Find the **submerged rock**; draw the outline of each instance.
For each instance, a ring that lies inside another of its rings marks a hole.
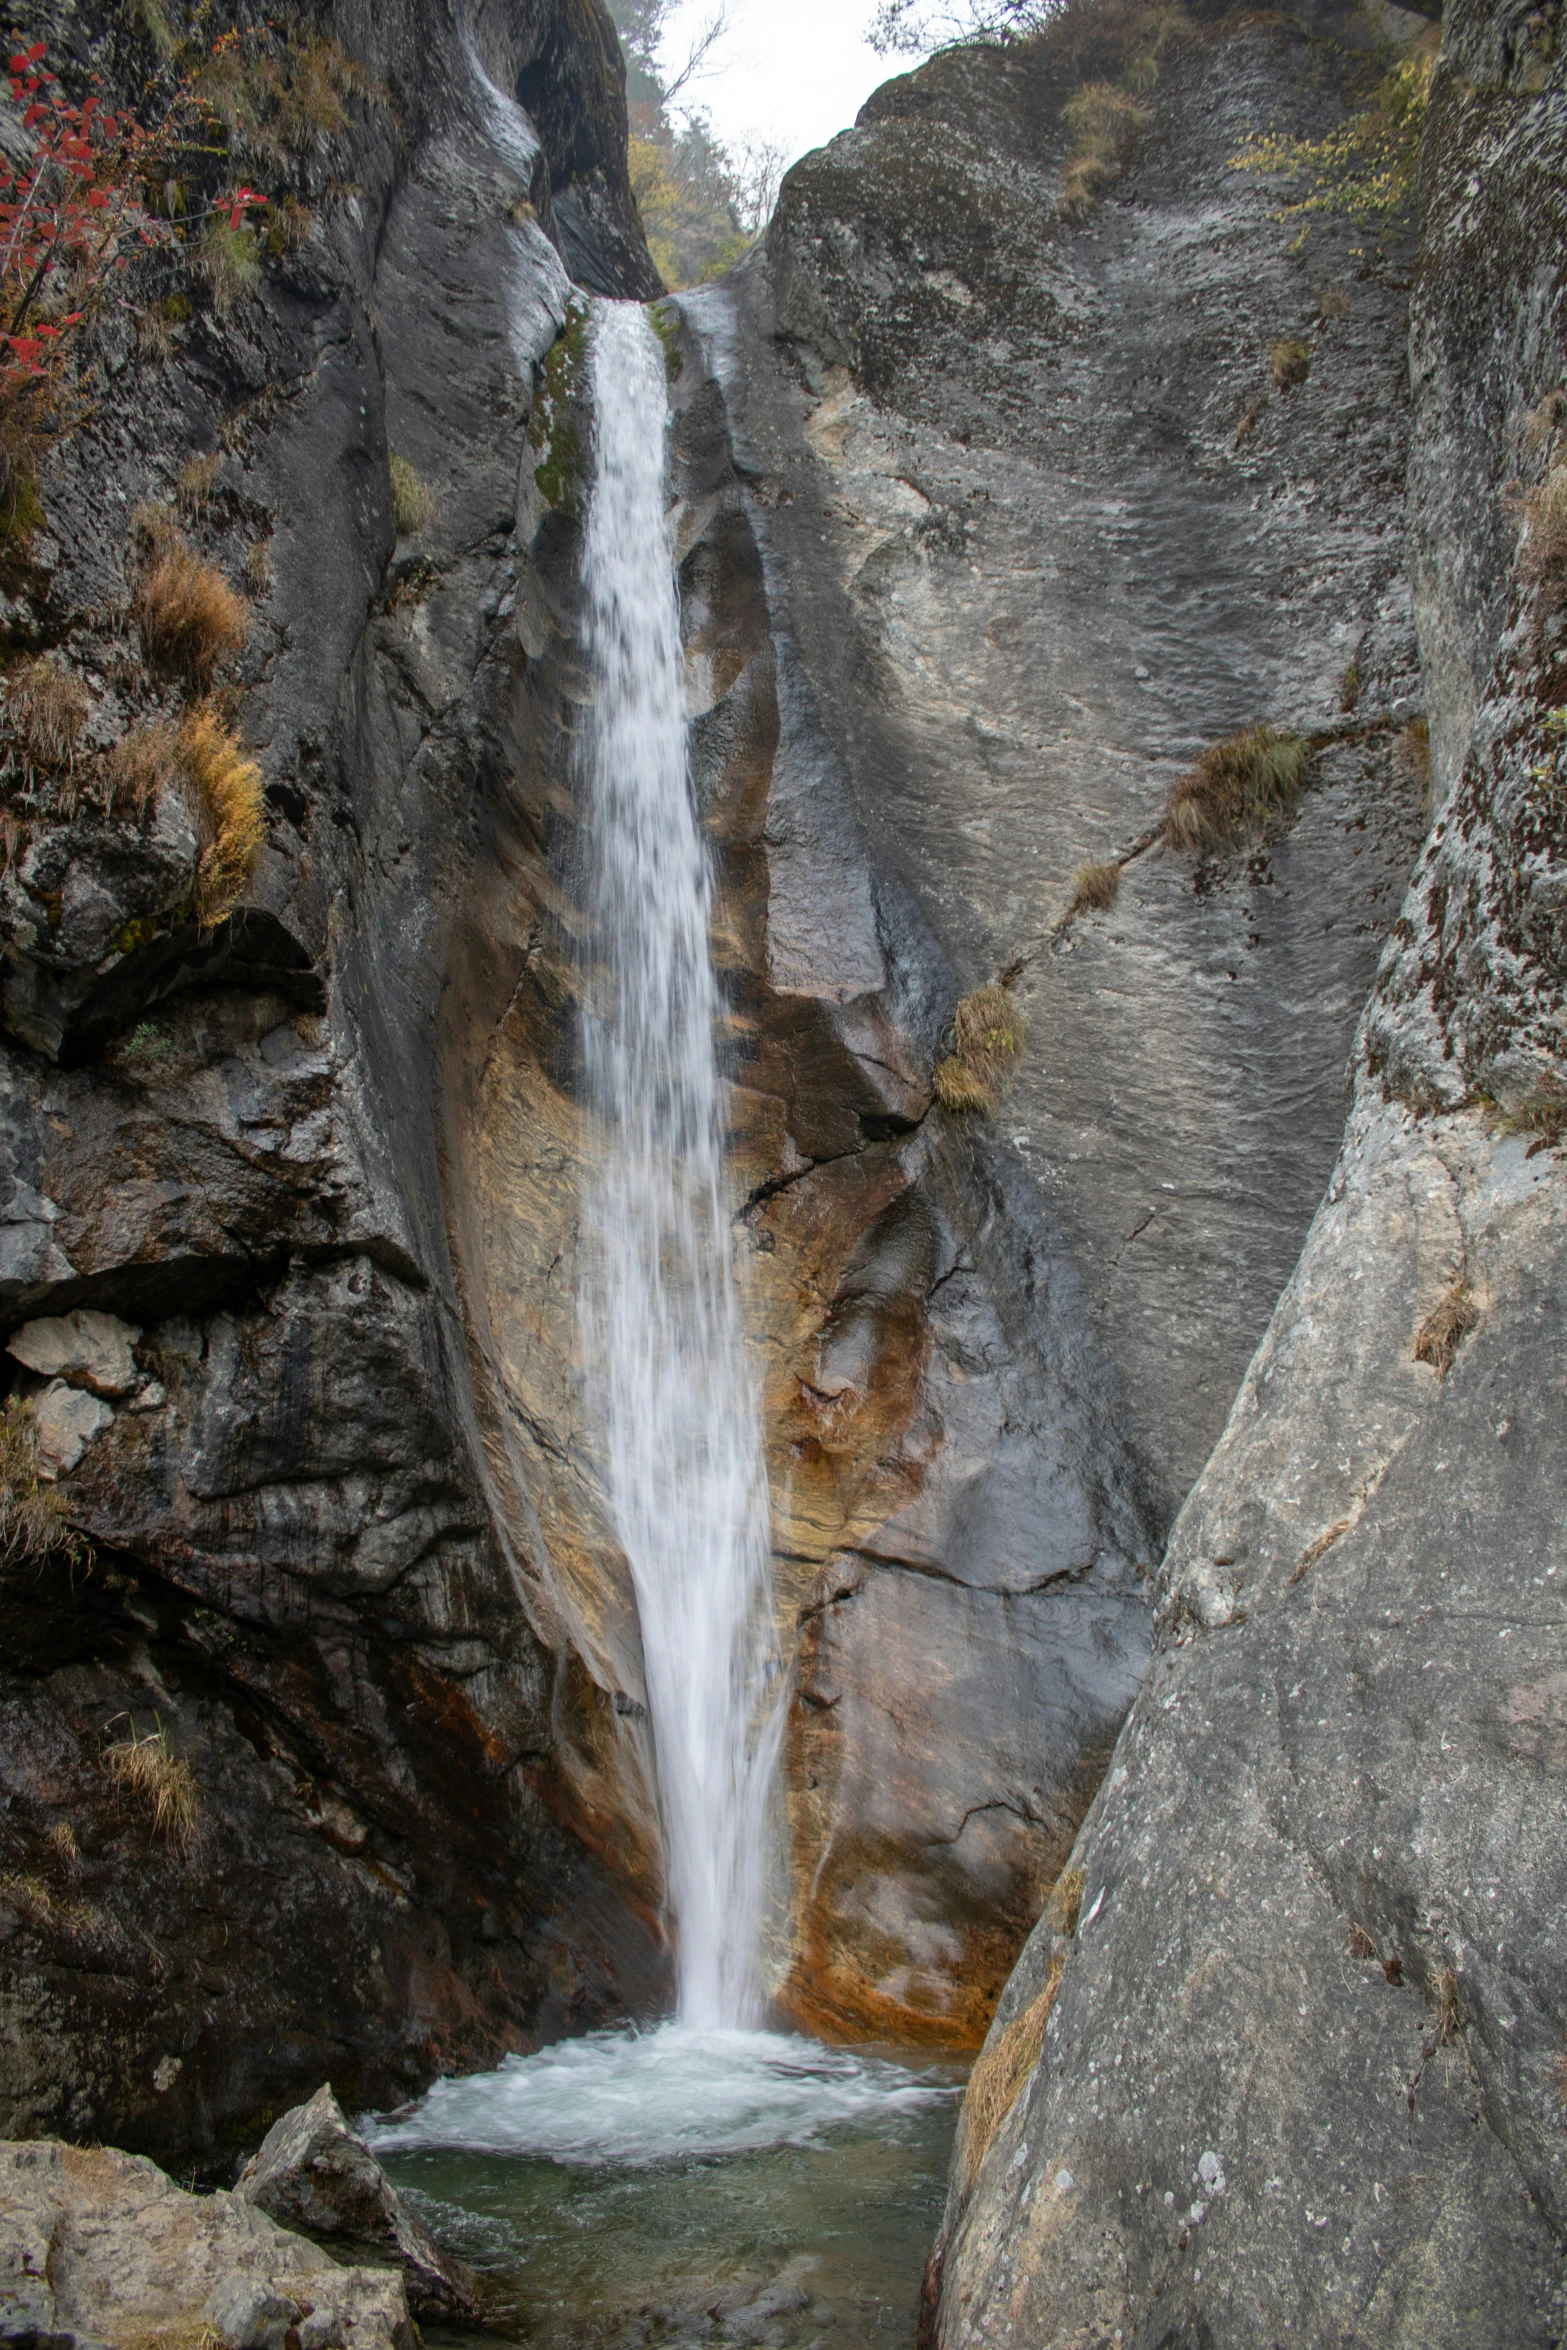
[[[307,2103],[291,2110],[275,2124],[240,2176],[234,2191],[239,2199],[268,2213],[276,2222],[345,2251],[392,2262],[402,2273],[413,2313],[420,2319],[451,2320],[478,2314],[481,2288],[473,2274],[443,2251],[385,2174],[366,2144],[350,2129],[329,2084],[324,2084]]]
[[[185,2194],[148,2160],[111,2149],[83,2149],[44,2139],[0,2144],[0,2340],[122,2345],[129,2340],[208,2339],[225,2350],[417,2350],[402,2279],[384,2269],[341,2265],[234,2194]]]

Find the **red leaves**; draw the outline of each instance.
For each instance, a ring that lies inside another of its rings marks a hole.
[[[228,203],[228,225],[231,231],[237,230],[240,226],[245,213],[250,207],[265,206],[268,200],[266,196],[246,186],[240,188]]]

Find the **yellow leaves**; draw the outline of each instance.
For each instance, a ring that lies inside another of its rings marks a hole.
[[[1231,168],[1269,175],[1313,175],[1311,192],[1283,206],[1281,217],[1318,211],[1356,217],[1400,211],[1414,201],[1421,135],[1435,61],[1433,52],[1423,49],[1394,66],[1375,89],[1366,107],[1321,140],[1310,141],[1273,133],[1260,134],[1231,159]]]

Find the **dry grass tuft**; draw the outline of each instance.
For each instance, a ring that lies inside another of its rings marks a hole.
[[[1270,343],[1268,355],[1270,367],[1276,384],[1282,390],[1294,388],[1306,380],[1310,372],[1312,348],[1308,341],[1298,338],[1282,338]]]
[[[180,471],[176,487],[176,502],[182,512],[193,519],[199,518],[212,499],[221,465],[221,453],[213,452],[206,455],[191,458]]]
[[[216,709],[207,704],[190,713],[179,728],[175,746],[177,767],[189,793],[200,842],[195,891],[197,917],[204,928],[212,928],[233,910],[253,870],[266,836],[264,786],[260,771]]]
[[[1264,393],[1248,407],[1238,422],[1234,433],[1233,446],[1238,448],[1249,437],[1268,407],[1270,395]]]
[[[1479,1317],[1466,1281],[1460,1278],[1421,1325],[1414,1342],[1414,1358],[1432,1367],[1440,1379],[1445,1379],[1465,1338],[1477,1324]]]
[[[65,1522],[63,1496],[42,1479],[37,1453],[37,1432],[32,1403],[12,1396],[0,1409],[0,1562],[15,1563],[60,1555],[74,1566],[86,1563],[88,1546]]]
[[[269,592],[274,583],[274,565],[270,539],[258,538],[247,546],[243,569],[247,589],[254,596],[262,596]]]
[[[1019,1056],[1026,1040],[1025,1026],[1009,991],[997,985],[986,985],[961,998],[953,1015],[957,1052],[969,1066],[983,1073],[998,1073],[1001,1064]]]
[[[957,1114],[987,1111],[992,1107],[1003,1065],[1021,1052],[1027,1032],[1010,994],[1001,986],[987,984],[959,1000],[953,1019],[954,1050],[936,1065],[933,1082],[941,1106]]]
[[[1115,904],[1121,881],[1121,866],[1117,863],[1088,861],[1079,867],[1074,877],[1073,892],[1068,908],[1068,918],[1087,911],[1107,911]]]
[[[390,475],[395,523],[398,537],[416,534],[428,527],[435,513],[435,498],[410,461],[394,453],[390,459]]]
[[[1414,720],[1398,734],[1395,746],[1395,761],[1401,776],[1427,790],[1431,780],[1431,756],[1429,720],[1423,716]]]
[[[214,312],[223,317],[239,302],[255,295],[261,284],[260,256],[255,236],[243,225],[231,226],[227,218],[219,216],[209,220],[194,254],[193,265],[197,279],[205,291]]]
[[[198,1792],[189,1762],[173,1753],[161,1720],[153,1732],[138,1737],[132,1720],[129,1737],[105,1749],[104,1765],[123,1792],[152,1811],[154,1834],[161,1833],[182,1852],[187,1852],[196,1844],[198,1833]]]
[[[1049,2018],[1065,1968],[1067,1952],[1059,1948],[1052,1959],[1044,1986],[1032,2004],[1006,2028],[999,2040],[983,2050],[970,2076],[964,2101],[966,2186],[971,2186],[1005,2116],[1038,2063]]]
[[[1318,318],[1324,322],[1342,320],[1350,315],[1353,307],[1351,295],[1345,287],[1337,284],[1328,284],[1319,289],[1316,306]]]
[[[1531,1158],[1561,1145],[1567,1136],[1567,1094],[1555,1089],[1532,1094],[1510,1111],[1501,1112],[1496,1119],[1496,1131],[1507,1136],[1529,1135],[1532,1139],[1524,1156]]]
[[[1533,456],[1548,445],[1557,432],[1567,428],[1567,389],[1558,387],[1545,394],[1532,410],[1525,415],[1519,432],[1519,446],[1524,455]]]
[[[83,681],[42,658],[26,662],[8,681],[3,717],[27,766],[55,776],[74,774],[77,743],[91,706]]]
[[[98,766],[101,803],[106,816],[128,809],[140,818],[178,773],[176,748],[177,730],[170,724],[150,721],[117,740],[104,754]]]
[[[1363,680],[1358,655],[1351,659],[1341,674],[1339,689],[1339,708],[1342,714],[1351,714],[1359,703]]]
[[[1150,121],[1149,111],[1132,92],[1105,81],[1090,81],[1077,91],[1062,112],[1072,142],[1063,168],[1060,205],[1070,218],[1082,218],[1109,189],[1119,174],[1121,148]]]
[[[1266,725],[1255,725],[1211,746],[1173,788],[1166,810],[1164,837],[1170,847],[1200,852],[1234,845],[1261,834],[1290,808],[1306,777],[1312,754],[1304,737],[1280,734]]]
[[[1551,610],[1567,599],[1567,459],[1557,459],[1543,479],[1523,500],[1524,531],[1516,561],[1518,576],[1525,585],[1533,589],[1543,606]]]
[[[942,1108],[959,1115],[988,1111],[993,1102],[992,1091],[957,1055],[948,1055],[937,1062],[933,1075],[934,1090]]]
[[[157,509],[138,515],[138,522],[151,541],[151,550],[135,589],[134,608],[147,659],[166,673],[183,674],[195,687],[204,688],[219,663],[242,650],[248,638],[249,616],[242,599],[217,569],[202,560],[166,519],[159,522]]]
[[[70,1822],[61,1820],[49,1832],[49,1842],[53,1849],[59,1866],[68,1873],[74,1873],[79,1865],[79,1851],[74,1830]]]

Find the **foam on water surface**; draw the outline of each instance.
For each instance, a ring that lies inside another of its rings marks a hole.
[[[841,2130],[871,2131],[954,2096],[949,2070],[919,2072],[881,2056],[828,2047],[791,2035],[733,2030],[695,2031],[670,2023],[648,2032],[606,2031],[505,2060],[493,2072],[437,2082],[411,2112],[367,2121],[364,2132],[377,2152],[440,2148],[545,2159],[564,2165],[627,2168],[822,2143]]]

